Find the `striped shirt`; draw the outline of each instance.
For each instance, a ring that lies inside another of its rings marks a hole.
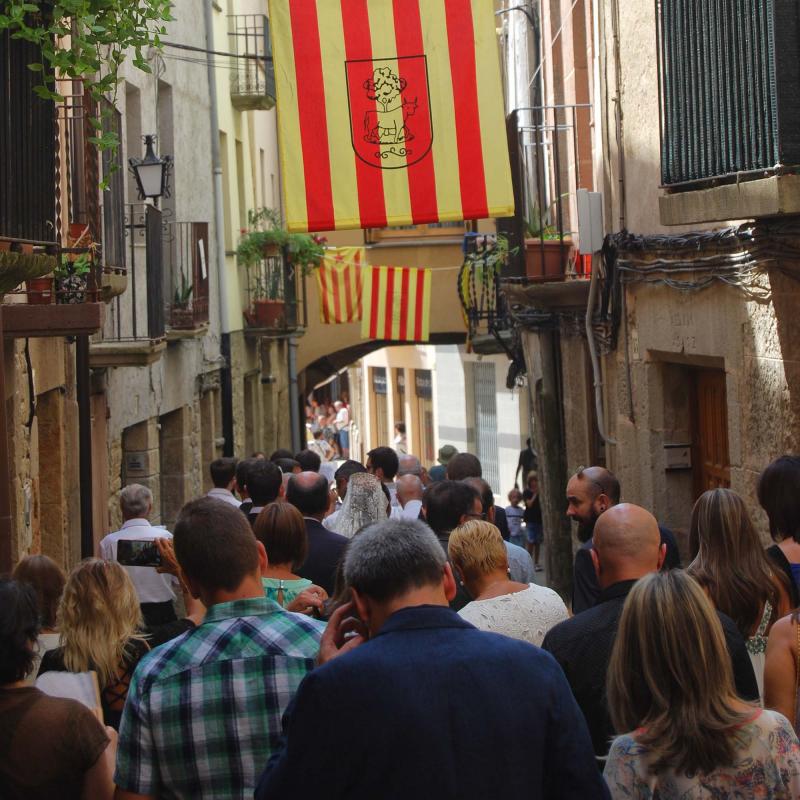
[[[251,797],[258,777],[280,741],[281,718],[304,676],[313,669],[324,625],[306,616],[287,612],[264,596],[210,606],[202,625],[155,649],[141,660],[132,679],[120,727],[115,782],[124,791],[167,798],[228,798]]]

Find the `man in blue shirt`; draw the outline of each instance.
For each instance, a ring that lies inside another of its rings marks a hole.
[[[332,616],[320,647],[320,667],[305,678],[284,720],[285,743],[282,751],[271,759],[256,792],[257,800],[293,797],[359,799],[456,798],[463,800],[503,797],[604,799],[609,796],[594,759],[587,728],[561,670],[550,656],[532,645],[476,629],[447,607],[457,590],[452,572],[436,536],[419,520],[389,520],[372,525],[351,540],[344,562],[345,581],[352,589],[353,602],[338,609]]]

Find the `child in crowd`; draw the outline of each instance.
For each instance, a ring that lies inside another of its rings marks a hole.
[[[523,520],[525,509],[521,504],[522,500],[522,494],[519,489],[515,488],[508,493],[509,504],[505,509],[506,516],[510,533],[510,542],[521,547],[525,547],[525,542],[523,530]]]
[[[542,511],[539,498],[538,477],[535,472],[530,472],[527,479],[527,487],[523,494],[523,498],[525,505],[524,519],[526,528],[526,546],[533,559],[535,571],[543,571],[540,562],[540,553],[543,536]]]

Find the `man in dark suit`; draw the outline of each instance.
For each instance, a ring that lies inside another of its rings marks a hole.
[[[567,516],[578,522],[578,537],[582,544],[575,556],[573,578],[572,613],[579,614],[597,603],[601,591],[596,577],[591,555],[594,527],[603,512],[619,503],[621,491],[619,481],[609,470],[601,467],[581,468],[569,481],[567,487]],[[662,544],[667,548],[663,569],[673,569],[681,567],[678,546],[672,533],[666,528],[659,526]]]
[[[277,500],[283,491],[282,482],[283,475],[279,467],[272,462],[262,459],[254,460],[248,467],[244,476],[246,491],[253,504],[246,513],[251,526],[254,526],[256,520],[263,507]]]
[[[285,747],[271,759],[256,791],[257,800],[288,797],[401,800],[440,797],[473,800],[504,797],[607,798],[609,794],[595,763],[586,726],[560,668],[547,653],[527,643],[476,629],[447,607],[456,590],[452,571],[436,536],[421,521],[390,519],[371,525],[350,542],[343,566],[354,601],[334,611],[321,644],[318,669],[305,678],[284,719]]]
[[[324,476],[314,472],[303,472],[291,476],[288,483],[286,499],[302,513],[305,521],[308,538],[308,552],[305,562],[297,571],[300,576],[309,579],[316,585],[324,588],[329,595],[333,595],[337,567],[348,541],[346,538],[329,530],[321,524],[330,504],[330,497],[328,483]]]
[[[608,709],[605,686],[610,658],[626,598],[637,580],[661,568],[666,556],[666,545],[662,543],[656,519],[643,508],[630,504],[619,504],[604,512],[597,522],[594,533],[594,547],[588,552],[601,589],[597,605],[553,627],[545,637],[541,647],[553,654],[561,666],[587,722],[597,757],[606,757],[614,731]],[[759,695],[753,668],[742,637],[732,620],[720,613],[720,620],[730,654],[736,690],[744,700],[757,700]]]

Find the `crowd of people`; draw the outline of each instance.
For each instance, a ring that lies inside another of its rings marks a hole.
[[[83,560],[67,575],[47,556],[28,555],[0,585],[0,795],[4,798],[388,798],[637,798],[800,798],[800,619],[800,457],[780,457],[761,474],[757,492],[776,544],[765,551],[743,498],[726,488],[701,494],[692,511],[685,570],[676,539],[647,509],[625,502],[618,479],[604,467],[579,468],[565,487],[565,513],[578,524],[572,595],[567,599],[534,581],[542,559],[543,525],[534,458],[521,458],[524,492],[515,487],[501,508],[477,458],[445,444],[429,469],[414,455],[384,446],[369,451],[364,462],[325,457],[322,415],[305,451],[217,459],[210,465],[211,491],[183,507],[171,532],[151,523],[154,502],[149,488],[132,483],[120,491],[121,528],[101,540],[97,558]],[[336,454],[344,456],[350,441],[338,437]],[[86,675],[97,692],[85,697]]]

